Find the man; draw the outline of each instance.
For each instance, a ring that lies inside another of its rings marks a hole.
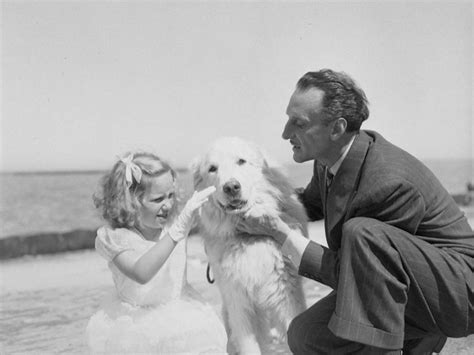
[[[422,163],[375,132],[360,130],[361,123],[369,117],[366,95],[348,75],[330,70],[306,73],[299,81],[287,108],[288,121],[281,136],[293,145],[293,159],[299,163],[314,160],[314,177],[300,196],[311,220],[324,219],[328,248],[304,238],[277,218],[269,216],[266,226],[259,221],[245,221],[261,233],[271,235],[282,244],[282,249],[298,267],[301,275],[316,280],[333,288],[332,292],[293,320],[288,331],[288,340],[291,350],[298,354],[322,353],[401,354],[427,354],[440,351],[448,337],[462,337],[474,333],[474,234],[465,217],[452,198],[435,177]]]

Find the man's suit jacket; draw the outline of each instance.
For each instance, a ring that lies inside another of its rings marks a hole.
[[[453,252],[459,253],[474,272],[474,234],[466,218],[450,195],[430,170],[414,157],[387,141],[378,133],[371,131],[360,131],[332,182],[326,197],[325,167],[317,161],[314,162],[313,178],[300,197],[311,220],[325,219],[326,233],[329,250],[325,249],[321,260],[315,265],[314,255],[319,253],[315,244],[311,242],[304,252],[300,266],[300,274],[321,281],[315,273],[321,267],[331,274],[330,279],[322,281],[330,285],[336,282],[334,272],[337,268],[338,258],[337,252],[341,245],[342,227],[346,220],[356,217],[366,217],[378,220],[401,229],[429,243],[441,248],[448,248]]]

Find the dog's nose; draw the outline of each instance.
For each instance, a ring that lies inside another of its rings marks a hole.
[[[236,196],[240,191],[241,187],[240,183],[236,180],[234,179],[232,179],[223,185],[223,191],[227,194],[231,196]]]

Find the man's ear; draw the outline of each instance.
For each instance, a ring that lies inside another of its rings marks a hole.
[[[331,137],[333,141],[338,139],[346,133],[347,126],[347,122],[345,118],[341,117],[337,119],[333,122],[333,124],[331,133]]]

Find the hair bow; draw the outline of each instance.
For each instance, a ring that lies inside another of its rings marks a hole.
[[[138,165],[133,162],[133,158],[134,158],[133,154],[129,154],[129,155],[125,157],[120,159],[124,164],[125,166],[125,172],[126,184],[128,188],[133,184],[133,180],[134,178],[137,183],[140,183],[142,176],[142,171]]]

